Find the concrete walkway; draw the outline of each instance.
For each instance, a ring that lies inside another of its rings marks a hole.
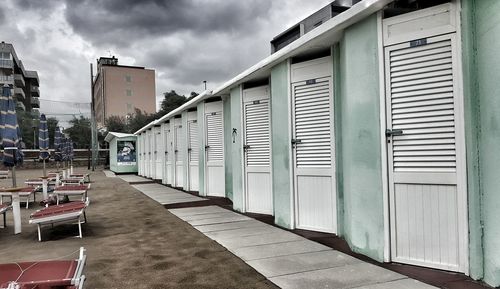
[[[137,184],[132,186],[154,200],[163,205],[192,202],[201,201],[207,200],[206,199],[199,197],[174,189],[165,186],[160,184],[154,183],[150,183],[146,184]]]
[[[203,206],[168,210],[173,214],[192,225],[196,229],[225,247],[275,284],[282,288],[345,288],[380,289],[384,288],[413,289],[423,289],[436,288],[431,286],[378,266],[370,264],[297,235],[237,213],[215,206]]]
[[[104,173],[106,177],[116,177],[115,173],[109,170],[103,170],[103,174]]]
[[[118,177],[127,182],[131,184],[138,183],[153,183],[155,182],[150,179],[144,178],[136,175],[130,174],[124,174],[120,175],[115,175]]]

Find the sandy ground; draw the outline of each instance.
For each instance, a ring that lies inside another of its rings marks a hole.
[[[207,238],[189,225],[170,213],[160,205],[133,188],[119,178],[106,178],[102,172],[97,171],[91,174],[92,185],[89,193],[90,205],[87,211],[88,223],[83,225],[83,239],[75,238],[77,231],[77,225],[60,225],[51,229],[49,225],[42,230],[44,242],[38,242],[36,226],[28,224],[29,214],[41,207],[37,204],[31,204],[28,210],[22,208],[23,233],[18,235],[13,234],[12,212],[8,212],[7,229],[0,229],[0,263],[28,260],[43,260],[67,255],[83,246],[87,249],[88,259],[84,273],[87,277],[85,289],[112,288],[156,289],[165,288],[277,288],[273,284],[217,243]],[[19,185],[24,178],[41,176],[41,170],[17,171]],[[11,179],[0,181],[0,186],[11,186]],[[83,172],[85,168],[79,168],[74,171]],[[41,199],[41,193],[37,193],[37,201]]]

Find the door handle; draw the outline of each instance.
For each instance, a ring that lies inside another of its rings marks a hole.
[[[394,136],[398,136],[403,135],[403,130],[399,129],[386,129],[386,137]]]
[[[302,143],[302,140],[298,139],[292,139],[291,142],[292,145],[296,145],[297,144]]]
[[[250,145],[244,145],[243,148],[246,152],[250,147]]]
[[[179,151],[177,150],[173,151],[176,153]]]
[[[207,149],[211,147],[209,145],[205,145],[205,150],[209,150]]]
[[[191,152],[192,150],[192,148],[188,148],[188,152]]]

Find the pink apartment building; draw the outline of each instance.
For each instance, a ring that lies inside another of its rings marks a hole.
[[[102,57],[97,60],[97,74],[93,80],[93,100],[98,128],[103,128],[105,125],[105,120],[111,116],[126,116],[133,113],[137,108],[147,113],[154,113],[156,110],[155,71],[152,69],[146,69],[143,67],[118,65],[118,59],[114,57]]]

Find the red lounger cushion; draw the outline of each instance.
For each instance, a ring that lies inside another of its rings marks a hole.
[[[48,216],[58,215],[65,214],[71,212],[79,211],[85,208],[86,206],[85,202],[81,201],[76,201],[78,202],[72,202],[64,204],[52,206],[47,207],[32,214],[31,217],[35,219],[38,218],[42,218]]]
[[[57,187],[56,186],[55,191],[78,191],[87,190],[88,188],[88,186],[86,185],[66,185],[64,186]]]
[[[78,262],[74,260],[69,261],[67,260],[59,260],[57,261],[25,262],[8,264],[0,264],[0,283],[0,287],[6,288],[9,282],[16,281],[21,285],[21,288],[50,288],[53,286],[67,286],[71,285],[71,279],[74,277]],[[23,270],[29,267],[31,267],[21,275],[21,271],[20,266]],[[41,285],[38,287],[32,287],[35,285]]]
[[[32,187],[25,187],[21,189],[16,192],[22,193],[26,193],[30,192],[30,193],[35,191],[36,190]],[[5,191],[1,189],[0,188],[0,192],[8,192],[6,191]]]

